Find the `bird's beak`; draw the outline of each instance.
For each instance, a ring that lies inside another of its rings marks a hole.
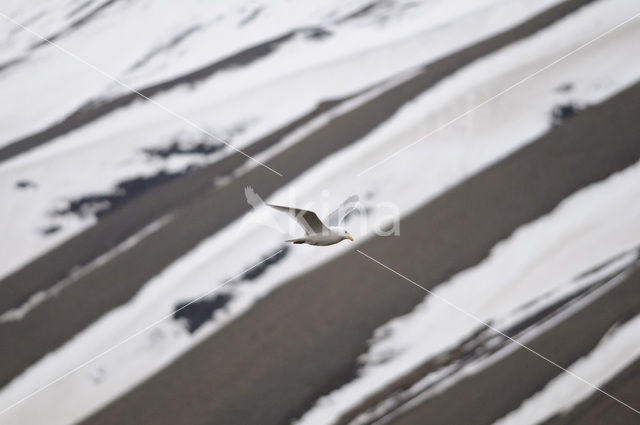
[[[354,238],[353,237],[349,235],[348,238],[349,240],[354,241]]]

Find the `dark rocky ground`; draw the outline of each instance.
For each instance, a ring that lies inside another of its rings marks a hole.
[[[349,381],[355,374],[358,356],[364,352],[372,332],[390,319],[409,311],[425,297],[423,292],[353,251],[284,285],[254,306],[252,310],[86,421],[90,424],[282,424],[302,414],[321,396]],[[259,166],[222,187],[213,186],[213,179],[228,175],[246,160],[239,155],[151,186],[101,217],[99,223],[0,282],[0,312],[12,308],[69,274],[76,264],[86,264],[149,223],[170,212],[174,219],[130,250],[79,279],[19,321],[0,324],[1,386],[111,309],[128,301],[149,278],[247,210],[242,189],[249,184],[266,197],[321,159],[365,135],[405,104],[455,70],[501,47],[532,34],[590,1],[569,0],[507,31],[424,67],[416,76],[381,93],[354,110],[344,114],[267,163],[287,177],[280,177]],[[495,244],[508,236],[519,226],[546,214],[572,193],[640,160],[640,85],[636,85],[595,107],[558,109],[551,118],[557,124],[545,135],[438,197],[402,220],[402,237],[373,238],[358,248],[429,288],[484,259]],[[468,378],[396,419],[396,423],[488,423],[509,411],[555,376],[559,371],[526,351],[517,350],[494,366]],[[532,344],[542,353],[566,365],[588,351],[611,325],[640,313],[640,279],[637,272],[602,297],[537,338]],[[550,419],[549,424],[582,423],[638,423],[637,417],[597,393],[566,415]],[[640,367],[637,361],[609,382],[606,389],[632,405],[640,406],[637,378]],[[272,145],[303,122],[341,102],[336,100],[318,106],[318,110],[249,147],[249,155]],[[47,141],[44,132],[22,146],[11,145],[16,152]],[[45,325],[55,320],[55,329]]]

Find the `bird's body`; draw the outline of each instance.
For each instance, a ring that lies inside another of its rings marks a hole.
[[[305,235],[304,237],[287,240],[286,242],[291,242],[295,244],[301,244],[305,243],[310,245],[319,246],[323,246],[332,245],[337,243],[345,239],[349,239],[349,236],[345,237],[346,230],[342,228],[338,227],[330,227],[327,232],[319,233],[314,233]]]
[[[353,211],[357,202],[357,196],[352,196],[346,201],[335,211],[326,218],[327,224],[323,223],[313,211],[268,204],[271,207],[280,211],[285,212],[294,217],[306,233],[303,237],[288,240],[285,242],[291,242],[295,244],[307,244],[317,246],[324,246],[336,244],[345,239],[354,240],[347,230],[339,225],[349,213]]]

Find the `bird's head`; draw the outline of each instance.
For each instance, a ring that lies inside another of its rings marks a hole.
[[[342,235],[343,239],[348,239],[352,241],[354,241],[354,239],[346,229],[341,228],[340,231],[340,232]]]

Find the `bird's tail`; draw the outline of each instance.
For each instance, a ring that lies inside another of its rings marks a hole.
[[[286,242],[290,242],[296,244],[302,244],[306,242],[305,238],[297,238],[288,240],[284,241]]]

